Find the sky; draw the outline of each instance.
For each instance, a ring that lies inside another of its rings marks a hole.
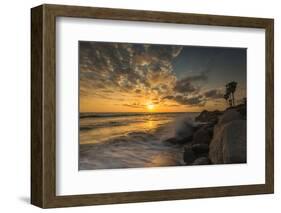
[[[244,48],[233,48],[189,46],[147,44],[115,43],[107,42],[79,41],[80,110],[80,112],[199,112],[203,110],[222,110],[229,106],[223,96],[225,93],[225,85],[233,80],[238,82],[235,97],[238,103],[246,96],[246,56],[247,50]]]

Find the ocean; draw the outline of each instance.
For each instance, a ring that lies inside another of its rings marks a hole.
[[[187,113],[80,113],[80,131],[79,154],[79,170],[104,169],[131,168],[153,167],[166,166],[177,166],[184,165],[183,158],[183,147],[182,145],[165,142],[168,138],[176,138],[185,131],[186,125],[190,125],[199,113]]]

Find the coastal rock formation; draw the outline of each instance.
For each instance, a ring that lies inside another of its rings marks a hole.
[[[187,165],[197,165],[216,164],[239,163],[246,163],[246,105],[242,104],[237,106],[226,109],[224,112],[216,111],[210,112],[204,111],[194,120],[202,122],[197,128],[193,128],[194,133],[192,139],[184,143],[184,160]],[[188,128],[188,133],[190,132]]]
[[[192,140],[191,142],[185,145],[184,150],[184,160],[187,165],[198,165],[209,164],[208,154],[209,150],[209,144],[212,138],[212,135],[213,127],[208,124],[204,124],[197,128],[196,129],[193,135]],[[203,156],[204,160],[201,159]]]
[[[184,148],[184,153],[183,158],[184,162],[188,165],[192,164],[196,159],[196,156],[193,150],[192,149],[191,145],[186,145]]]
[[[241,114],[234,109],[230,109],[225,111],[225,112],[220,118],[218,123],[214,129],[214,135],[212,140],[210,144],[209,158],[213,164],[232,163],[242,163],[246,162],[246,120],[244,120]]]
[[[192,147],[193,152],[198,156],[200,156],[208,153],[209,149],[209,145],[207,144],[193,144]]]
[[[193,138],[193,143],[196,144],[209,144],[212,138],[213,127],[212,127],[208,125],[205,125],[201,127],[194,133]]]
[[[188,165],[198,165],[209,164],[210,160],[209,162],[208,156],[209,146],[210,145],[201,143],[196,144],[192,143],[194,144],[186,144],[184,147],[184,154],[183,159],[184,157],[184,162]],[[201,159],[203,158],[204,160]],[[207,161],[206,159],[207,157]],[[199,160],[200,159],[202,160]]]
[[[223,113],[217,110],[215,111],[209,111],[205,110],[201,112],[199,116],[196,117],[195,121],[203,122],[214,123],[214,124],[217,123],[218,119],[218,117]]]
[[[227,109],[223,115],[221,116],[220,117],[218,122],[218,126],[221,126],[229,122],[231,122],[235,120],[239,120],[243,118],[242,117],[240,113],[238,111],[234,109]]]
[[[243,119],[246,120],[247,109],[246,104],[245,102],[244,104],[242,104],[232,107],[232,109],[234,109],[238,112],[239,112]]]
[[[223,149],[223,159],[225,163],[246,163],[246,121],[244,120],[236,120],[238,121],[234,121],[227,125],[227,126],[224,133],[224,137],[225,143]]]
[[[199,157],[201,158],[197,158],[192,164],[193,165],[206,165],[210,164],[210,159],[209,161],[208,157]]]

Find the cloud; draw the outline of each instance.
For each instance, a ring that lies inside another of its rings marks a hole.
[[[210,90],[204,93],[205,97],[215,99],[219,99],[223,98],[224,95],[221,91],[216,89],[211,89],[213,90]]]
[[[122,106],[124,106],[132,108],[145,108],[146,105],[144,105],[138,102],[134,102],[130,104],[122,104]]]
[[[172,100],[179,104],[184,105],[192,106],[196,105],[203,106],[205,105],[206,101],[204,98],[204,96],[200,95],[193,96],[191,97],[187,97],[183,95],[177,95],[175,96],[167,96],[163,98],[165,99]]]
[[[184,79],[187,80],[194,82],[197,81],[207,81],[208,78],[206,73],[208,72],[202,72],[201,74],[187,77]]]
[[[148,96],[162,96],[173,92],[173,89],[177,78],[173,72],[172,61],[181,51],[182,47],[178,46],[148,45],[139,44],[117,43],[93,42],[81,41],[83,42],[79,42],[80,89],[80,96],[89,96],[104,93],[102,90],[113,91],[111,96],[114,100],[114,92],[121,94],[131,93],[133,91],[138,94],[142,94]]]
[[[93,42],[81,41],[79,44],[79,60],[80,82],[80,97],[96,97],[109,100],[121,101],[119,105],[135,108],[141,108],[145,107],[144,103],[139,103],[139,99],[148,99],[154,104],[162,104],[168,106],[177,106],[181,105],[188,106],[204,106],[207,100],[211,98],[216,99],[221,98],[221,93],[217,90],[212,90],[202,93],[198,83],[208,81],[207,70],[196,75],[190,76],[180,79],[177,78],[173,69],[173,59],[179,55],[182,50],[181,46],[158,45],[142,44],[116,43],[102,42]]]
[[[191,80],[186,79],[182,79],[182,80],[177,81],[175,86],[174,89],[176,92],[183,93],[193,92],[197,90],[190,81]]]
[[[135,89],[135,93],[140,94],[141,92],[141,90],[139,89]]]
[[[200,88],[195,86],[194,87],[194,82],[202,81],[206,81],[207,79],[207,75],[204,73],[200,73],[202,74],[191,76],[189,76],[177,81],[176,84],[175,88],[174,88],[176,92],[183,93],[187,93],[198,92]]]

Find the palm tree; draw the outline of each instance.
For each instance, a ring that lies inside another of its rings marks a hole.
[[[227,100],[229,100],[229,103],[230,107],[235,106],[235,99],[234,94],[236,90],[237,84],[237,82],[233,81],[231,83],[230,81],[227,85],[226,83],[226,91],[224,97]]]

